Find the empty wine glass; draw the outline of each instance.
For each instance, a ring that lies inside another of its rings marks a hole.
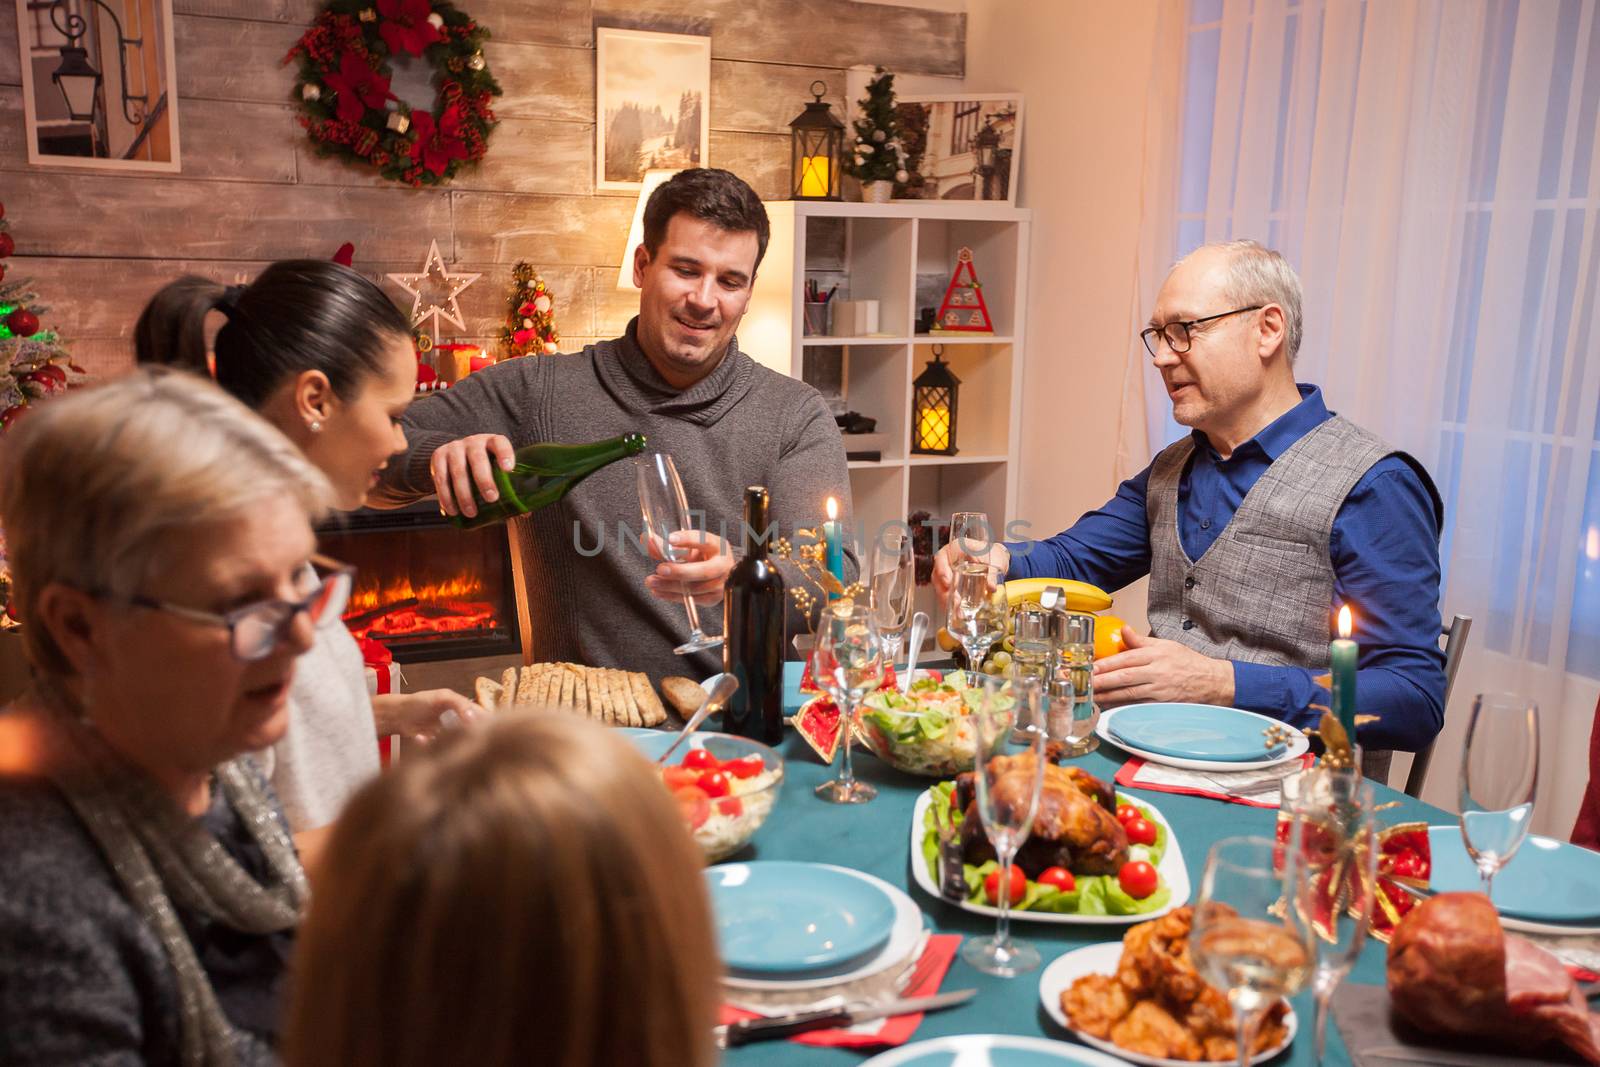
[[[1463,752],[1459,788],[1459,819],[1465,846],[1479,870],[1485,895],[1492,897],[1493,876],[1511,859],[1528,834],[1536,795],[1539,759],[1539,709],[1534,701],[1511,693],[1483,693],[1475,696]]]
[[[997,906],[1000,914],[993,937],[969,939],[961,948],[962,959],[978,970],[1001,977],[1010,977],[1037,969],[1041,955],[1030,943],[1012,940],[1009,929],[1013,859],[1030,834],[1038,807],[1045,762],[1045,735],[1042,729],[1016,729],[1019,704],[1009,677],[981,675],[971,695],[973,730],[976,742],[975,783],[978,815],[998,860]]]
[[[1278,837],[1283,841],[1299,840],[1299,856],[1305,866],[1315,909],[1310,913],[1316,938],[1316,957],[1313,975],[1315,1056],[1321,1064],[1325,1050],[1327,1022],[1332,996],[1357,959],[1369,933],[1376,891],[1378,849],[1373,788],[1354,771],[1315,768],[1294,774],[1283,780]]]
[[[871,609],[848,599],[839,599],[826,607],[819,624],[812,656],[813,679],[830,696],[840,711],[839,728],[842,732],[843,758],[840,777],[822,784],[815,791],[817,796],[831,803],[855,804],[868,802],[878,794],[874,786],[854,779],[852,765],[852,733],[862,699],[880,685],[884,661],[882,640],[873,621]]]
[[[1216,842],[1208,855],[1192,920],[1189,942],[1191,959],[1201,976],[1226,995],[1235,1017],[1237,1064],[1248,1067],[1262,1016],[1279,998],[1290,997],[1306,985],[1315,961],[1315,937],[1308,919],[1312,912],[1305,869],[1292,846],[1282,850],[1271,837],[1233,837]]]
[[[948,539],[966,559],[985,561],[994,542],[992,529],[986,513],[974,511],[961,511],[952,514]]]
[[[995,583],[997,568],[985,563],[969,560],[957,564],[948,607],[948,630],[961,644],[966,654],[969,673],[976,674],[988,650],[1004,633],[1007,607],[1004,593]]]
[[[873,617],[884,644],[885,661],[890,664],[897,662],[903,644],[906,628],[911,616],[915,581],[913,544],[907,530],[900,527],[890,527],[874,545],[872,553],[870,594]]]
[[[671,562],[683,562],[691,556],[688,547],[670,544],[671,533],[693,529],[683,487],[671,455],[652,451],[635,458],[635,466],[642,517],[648,537],[662,557]],[[722,636],[708,636],[702,632],[696,604],[689,590],[684,588],[683,597],[690,630],[689,640],[675,649],[675,653],[681,655],[719,647],[723,644]]]

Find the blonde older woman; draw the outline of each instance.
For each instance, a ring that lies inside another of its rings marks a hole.
[[[349,576],[315,571],[312,522],[329,500],[328,482],[281,434],[211,384],[188,375],[147,371],[43,406],[8,435],[0,459],[0,522],[6,530],[35,688],[0,719],[0,897],[0,1057],[7,1064],[272,1064],[281,987],[307,885],[281,814],[246,753],[271,745],[283,734],[295,659],[310,646],[315,621]]]
[[[717,1058],[712,1042],[719,968],[699,855],[655,769],[614,732],[563,715],[509,717],[447,737],[358,792],[335,826],[297,953],[284,1059],[293,1067],[434,1067],[441,1064],[512,1067],[534,1062],[553,1067],[708,1067]]]

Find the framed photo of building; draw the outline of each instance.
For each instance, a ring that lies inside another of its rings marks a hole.
[[[173,0],[125,0],[113,6],[96,0],[15,0],[26,146],[29,164],[175,173],[181,169],[174,54]]]
[[[970,200],[1015,203],[1020,161],[1020,148],[1024,99],[1020,93],[998,93],[951,96],[900,95],[897,100],[897,114],[911,178],[896,197],[947,200]]]
[[[710,37],[597,27],[596,133],[596,176],[598,189],[639,191],[648,169],[682,169],[708,165]]]

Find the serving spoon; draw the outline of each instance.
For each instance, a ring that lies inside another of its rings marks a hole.
[[[724,705],[739,688],[739,682],[734,675],[724,673],[699,708],[688,721],[673,743],[657,760],[658,764],[665,764],[670,757],[697,728],[711,715],[721,710]]]
[[[906,667],[906,675],[902,691],[909,691],[909,687],[915,680],[915,668],[930,621],[928,614],[919,610],[913,615],[908,642],[908,653]]]

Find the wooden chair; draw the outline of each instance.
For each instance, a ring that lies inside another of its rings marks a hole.
[[[1445,656],[1445,683],[1443,707],[1447,709],[1459,665],[1472,624],[1472,617],[1458,614],[1441,631]],[[1415,753],[1408,775],[1404,792],[1415,798],[1420,798],[1435,747],[1436,740]]]

